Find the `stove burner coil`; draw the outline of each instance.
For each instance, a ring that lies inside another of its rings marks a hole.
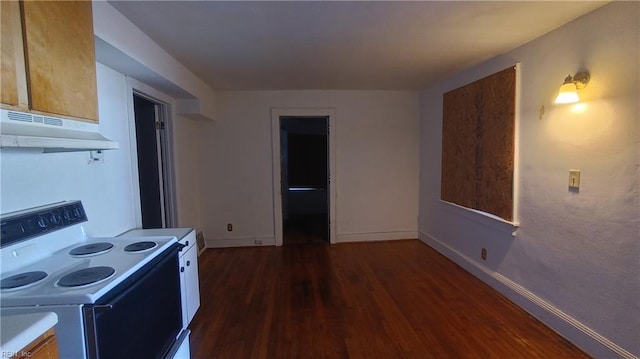
[[[105,280],[115,274],[115,269],[111,267],[101,266],[96,267],[90,267],[75,271],[66,275],[59,279],[57,285],[61,287],[77,287],[96,283],[100,281]]]
[[[47,277],[47,273],[42,271],[32,271],[18,274],[5,278],[0,281],[0,289],[14,289],[26,286],[30,284],[33,284]]]
[[[70,255],[75,256],[85,256],[103,253],[111,249],[114,245],[108,242],[100,242],[88,244],[73,248],[69,253]]]
[[[141,241],[143,242],[138,242],[127,245],[124,249],[125,252],[138,252],[148,250],[153,248],[157,246],[157,242],[147,241]]]

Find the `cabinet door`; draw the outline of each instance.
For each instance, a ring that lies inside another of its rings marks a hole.
[[[0,2],[0,46],[1,52],[0,65],[1,71],[0,86],[0,103],[12,108],[28,110],[28,103],[22,35],[20,9],[19,4],[17,0]]]
[[[187,324],[191,321],[200,305],[198,269],[197,256],[197,245],[193,244],[184,256],[185,259],[186,295]]]
[[[35,340],[25,348],[17,353],[11,358],[20,359],[24,359],[28,358],[33,359],[58,359],[59,357],[57,339],[53,328],[49,330]]]
[[[95,53],[91,1],[26,1],[21,3],[24,23],[25,51],[31,110],[88,120],[97,122],[97,98]]]
[[[186,329],[190,321],[187,308],[188,304],[187,293],[187,281],[186,264],[185,266],[186,260],[186,253],[180,253],[179,262],[180,279],[181,301],[181,307],[182,317],[183,329]]]

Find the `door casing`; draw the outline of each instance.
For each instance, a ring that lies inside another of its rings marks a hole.
[[[329,201],[328,205],[329,213],[329,243],[336,243],[336,200],[337,196],[336,183],[337,185],[336,176],[336,110],[333,108],[271,108],[272,132],[273,199],[274,205],[274,224],[275,246],[282,246],[283,242],[282,190],[281,189],[281,163],[280,128],[280,117],[327,117],[329,126],[328,138],[329,156],[328,154],[329,166],[328,174],[329,178]]]
[[[163,190],[165,217],[165,227],[176,227],[178,224],[177,217],[176,184],[174,167],[173,125],[172,118],[173,120],[174,99],[163,93],[143,83],[132,78],[127,77],[129,138],[131,158],[132,184],[132,204],[134,208],[136,227],[142,228],[142,219],[138,164],[135,125],[134,100],[134,94],[157,104],[159,109],[158,118],[164,122],[164,140],[162,144],[164,156],[162,158],[162,172],[161,176],[164,182]]]

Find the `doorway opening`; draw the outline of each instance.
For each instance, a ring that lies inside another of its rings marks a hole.
[[[337,243],[336,218],[337,189],[334,177],[336,170],[336,112],[336,108],[272,108],[271,112],[273,184],[273,210],[275,246],[280,246],[284,245],[283,236],[284,215],[289,213],[289,209],[283,210],[283,200],[288,200],[285,196],[291,186],[287,179],[285,185],[282,171],[283,163],[283,157],[288,151],[283,152],[281,148],[282,144],[281,138],[286,137],[281,126],[281,119],[290,118],[296,118],[299,122],[311,119],[320,119],[325,121],[324,130],[326,134],[326,148],[328,155],[324,168],[328,168],[326,175],[327,190],[325,189],[327,197],[326,203],[328,210],[328,224],[324,227],[328,229],[328,243]],[[287,138],[286,146],[289,146]],[[288,208],[292,205],[287,203]]]
[[[167,153],[167,138],[165,130],[166,105],[135,92],[133,98],[138,176],[140,196],[140,203],[142,218],[142,228],[146,229],[155,228],[165,228],[171,226],[171,207],[168,200],[167,171],[166,161]]]
[[[329,121],[328,117],[304,117],[280,116],[281,181],[283,234],[282,240],[284,245],[301,244],[316,244],[329,243],[329,144],[328,139]]]

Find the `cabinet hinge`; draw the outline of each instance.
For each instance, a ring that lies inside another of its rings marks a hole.
[[[166,127],[165,126],[164,122],[157,121],[159,122],[155,122],[155,128],[158,130],[162,130]]]

